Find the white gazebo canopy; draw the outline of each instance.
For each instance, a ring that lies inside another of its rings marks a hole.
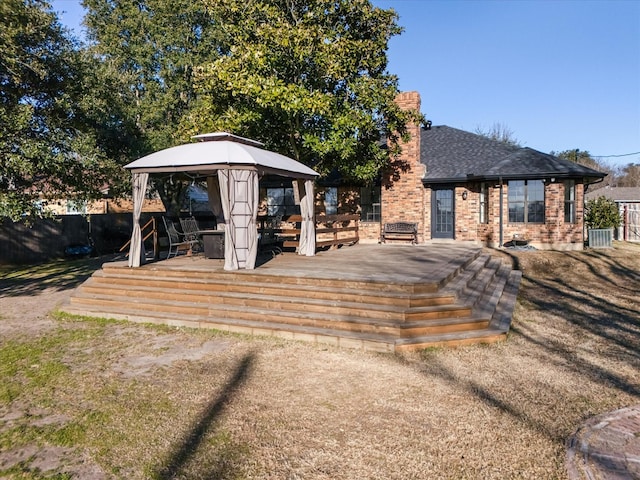
[[[216,217],[222,218],[225,232],[225,270],[234,270],[239,268],[254,269],[257,254],[258,240],[256,219],[259,199],[258,179],[267,173],[293,178],[300,195],[300,203],[302,218],[299,254],[310,256],[315,254],[314,195],[313,179],[319,175],[314,170],[286,156],[260,148],[262,143],[223,132],[195,135],[199,141],[165,149],[143,157],[125,166],[133,174],[134,223],[129,256],[129,267],[137,267],[144,262],[145,255],[139,220],[149,175],[161,173],[184,173],[206,177],[211,208]]]

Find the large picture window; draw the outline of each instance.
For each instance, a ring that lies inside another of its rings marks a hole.
[[[575,180],[564,180],[564,219],[565,223],[575,223],[576,212],[575,205]]]
[[[544,223],[544,182],[541,180],[517,180],[508,182],[508,205],[509,223]]]

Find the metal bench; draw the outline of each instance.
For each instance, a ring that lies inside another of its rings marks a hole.
[[[412,244],[418,244],[417,229],[417,223],[409,222],[394,222],[392,223],[385,223],[380,237],[380,243],[384,243],[388,240],[411,240]]]

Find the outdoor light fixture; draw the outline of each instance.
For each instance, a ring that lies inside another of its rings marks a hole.
[[[468,193],[465,189],[465,191],[463,191],[462,195],[462,199],[465,200],[467,200]]]

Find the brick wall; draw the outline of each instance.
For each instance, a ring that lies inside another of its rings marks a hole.
[[[545,184],[545,222],[541,224],[509,223],[508,218],[508,184],[503,185],[503,243],[510,241],[517,234],[518,238],[530,240],[532,245],[540,249],[579,250],[583,248],[583,210],[584,188],[583,184],[576,183],[576,196],[575,203],[576,215],[574,223],[564,223],[564,186],[562,182]],[[469,215],[458,215],[461,210],[457,211],[457,227],[458,239],[474,239],[471,233],[475,226],[475,239],[493,247],[498,247],[500,240],[500,187],[491,185],[489,189],[489,224],[477,224],[479,217],[479,191],[471,187],[468,196],[468,206],[460,207],[463,212],[468,211]]]
[[[399,166],[402,170],[399,176],[395,175],[399,172],[388,171],[383,177],[381,197],[381,223],[400,221],[418,222],[419,242],[424,241],[425,223],[425,190],[421,181],[424,174],[424,167],[420,162],[420,125],[408,125],[408,132],[410,136],[409,141],[401,144],[402,152],[398,159]],[[418,92],[402,92],[396,98],[396,103],[403,109],[413,109],[420,110],[420,96]]]

